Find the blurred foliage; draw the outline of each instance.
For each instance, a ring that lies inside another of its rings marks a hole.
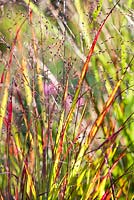
[[[102,0],[88,1],[74,0],[38,1],[20,0],[18,1],[0,1],[0,74],[1,78],[0,89],[0,198],[15,199],[78,199],[84,200],[103,199],[133,199],[134,195],[134,174],[133,170],[134,158],[133,150],[134,146],[134,119],[133,115],[134,111],[134,78],[134,63],[133,59],[134,53],[134,4],[132,0],[125,1],[120,0],[106,22],[100,34],[99,38],[95,42],[95,49],[92,55],[84,80],[81,79],[87,55],[100,26],[116,2],[112,0]],[[80,84],[80,90],[77,95],[77,92]]]

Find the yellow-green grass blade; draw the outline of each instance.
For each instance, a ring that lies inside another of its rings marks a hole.
[[[8,98],[8,93],[10,82],[10,70],[8,70],[6,74],[5,81],[4,79],[3,87],[4,87],[2,91],[3,95],[1,98],[0,107],[0,136],[1,134],[1,133],[3,125],[3,121],[6,113],[6,109]]]
[[[89,26],[90,26],[88,21],[88,17],[85,15],[83,7],[82,2],[81,0],[75,0],[74,3],[76,8],[78,12],[79,20],[81,31],[83,34],[84,38],[86,42],[86,44],[88,47],[89,49],[90,45],[90,31]]]
[[[24,79],[24,83],[25,95],[26,101],[28,106],[30,107],[32,103],[32,93],[31,89],[30,84],[29,72],[28,72],[26,59],[23,57],[22,60],[21,69],[23,73]]]

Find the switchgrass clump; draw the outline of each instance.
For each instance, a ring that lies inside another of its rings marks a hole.
[[[99,199],[103,200],[114,199],[134,199],[134,194],[133,190],[134,184],[133,170],[134,124],[133,126],[134,118],[133,94],[134,84],[133,75],[134,71],[133,66],[134,62],[133,11],[133,2],[120,0],[115,2],[110,0],[90,1],[85,0],[65,1],[45,1],[41,0],[35,3],[33,1],[25,0],[23,1],[6,3],[1,7],[0,30],[0,48],[1,52],[0,63],[0,199],[46,199],[50,200],[61,199],[71,199],[92,200]]]

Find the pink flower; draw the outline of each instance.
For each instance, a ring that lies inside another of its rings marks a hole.
[[[44,86],[44,93],[46,96],[50,95],[54,95],[54,97],[57,93],[55,86],[51,83],[47,83],[49,84],[45,83]]]

